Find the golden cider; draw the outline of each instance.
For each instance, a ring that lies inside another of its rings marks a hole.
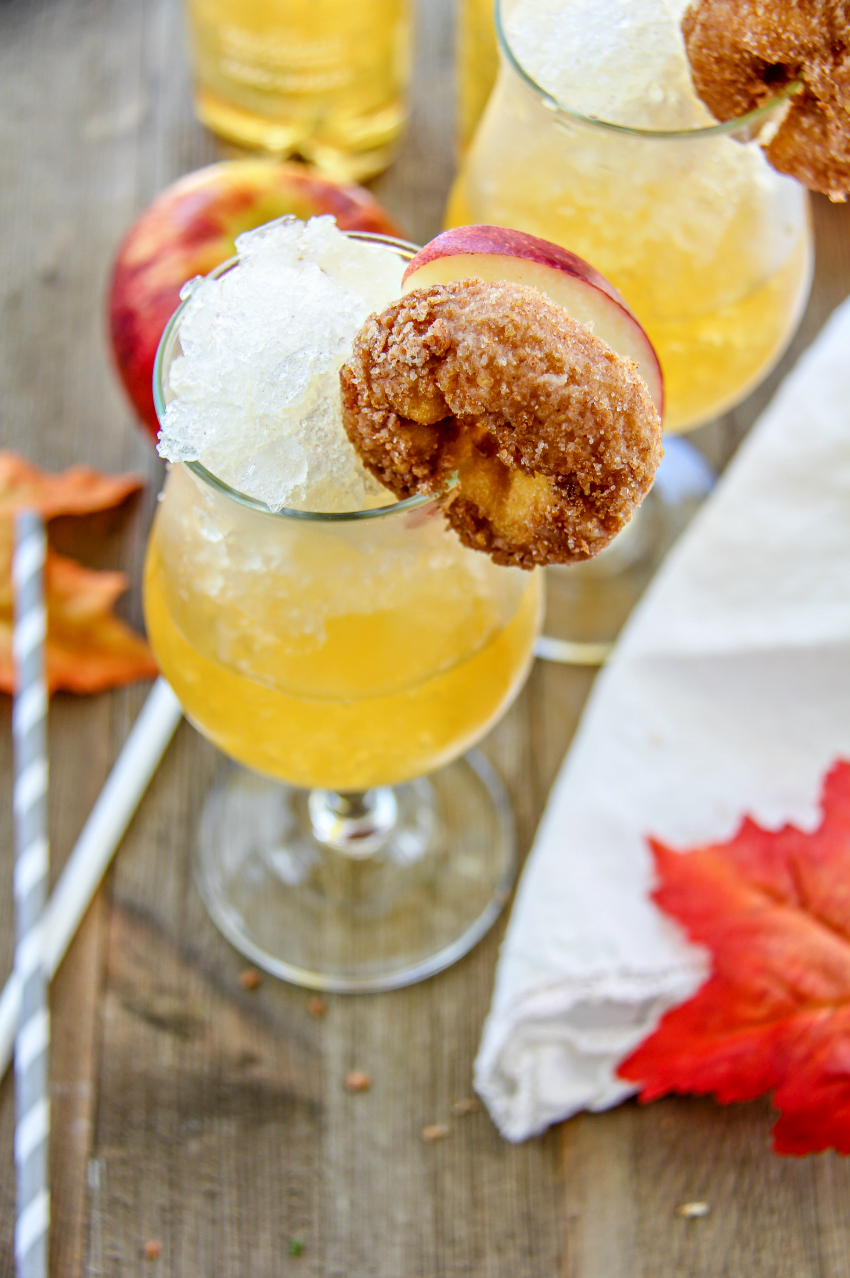
[[[811,281],[812,253],[808,225],[804,220],[786,257],[776,270],[737,296],[712,300],[710,280],[721,265],[725,273],[746,280],[752,256],[744,242],[735,243],[735,228],[731,228],[720,263],[706,263],[658,237],[647,237],[641,244],[640,261],[634,261],[640,228],[622,226],[620,232],[629,242],[618,248],[615,222],[602,228],[574,185],[569,204],[548,204],[521,182],[507,190],[505,201],[467,201],[464,185],[456,188],[446,216],[447,227],[486,222],[514,227],[566,246],[600,270],[618,289],[649,335],[661,362],[665,385],[665,431],[686,431],[724,412],[758,385],[782,353],[797,326]],[[657,306],[657,280],[664,279],[664,306]],[[742,214],[745,242],[751,232],[746,212]]]
[[[360,180],[381,171],[389,163],[407,115],[406,96],[410,73],[410,0],[266,0],[187,0],[194,64],[196,112],[203,123],[217,133],[246,148],[262,150],[278,156],[298,155],[334,177]]]
[[[494,723],[525,679],[540,622],[543,575],[495,566],[487,557],[461,546],[434,503],[354,520],[313,521],[245,509],[179,465],[171,471],[151,537],[145,569],[145,614],[149,637],[161,669],[190,718],[224,753],[256,770],[299,786],[351,792],[403,781],[434,770],[463,752]]]

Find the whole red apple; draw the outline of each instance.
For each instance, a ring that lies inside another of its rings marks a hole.
[[[340,228],[399,236],[399,229],[370,193],[356,185],[338,185],[298,164],[248,159],[218,163],[184,176],[161,193],[137,218],[117,253],[109,294],[109,319],[112,348],[121,380],[138,414],[155,438],[158,428],[152,393],[152,375],[156,351],[165,325],[178,304],[180,288],[187,279],[206,274],[234,254],[236,235],[289,213],[303,219],[322,214],[333,214]]]

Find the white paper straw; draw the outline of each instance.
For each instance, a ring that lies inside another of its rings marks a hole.
[[[15,879],[16,935],[14,975],[20,989],[20,1022],[14,1047],[16,1095],[15,1161],[17,1180],[17,1213],[15,1233],[16,1270],[20,1278],[47,1278],[50,1204],[48,1179],[49,1107],[48,1051],[49,1047],[48,983],[40,953],[41,924],[48,891],[47,793],[48,777],[46,738],[47,698],[45,680],[46,611],[44,597],[45,529],[39,514],[24,510],[16,518],[16,541],[12,568],[15,608],[13,646],[16,691],[13,712],[15,775],[13,797],[16,843]]]
[[[160,677],[154,685],[123,747],[62,872],[45,910],[44,923],[38,943],[46,976],[50,979],[55,974],[150,780],[181,719],[180,705],[165,680]],[[0,995],[0,1078],[8,1066],[21,1007],[21,985],[14,971]]]

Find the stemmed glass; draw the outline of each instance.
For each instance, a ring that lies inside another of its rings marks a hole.
[[[581,102],[561,102],[536,83],[511,46],[510,19],[517,0],[495,0],[496,26],[501,58],[497,82],[453,188],[446,214],[447,226],[484,222],[516,228],[564,245],[589,261],[618,288],[654,343],[665,375],[665,432],[685,432],[726,412],[758,385],[779,358],[797,327],[810,288],[813,256],[807,192],[799,183],[772,170],[756,140],[776,125],[787,105],[783,97],[740,119],[707,127],[659,130],[606,121],[581,113]],[[552,600],[579,656],[594,647],[603,652],[651,572],[653,556],[671,533],[656,494],[608,550],[590,564],[549,571]],[[705,485],[704,468],[685,441],[672,440],[656,486],[691,491]]]
[[[514,837],[509,803],[494,771],[477,752],[461,757],[502,714],[527,677],[542,612],[542,574],[502,568],[459,543],[432,497],[415,497],[372,510],[337,513],[271,509],[231,488],[196,462],[171,466],[152,531],[145,571],[145,620],[158,661],[190,720],[233,761],[205,801],[198,834],[194,873],[208,909],[225,936],[256,965],[295,983],[322,990],[383,990],[421,979],[458,959],[486,932],[506,899],[514,876]],[[169,398],[168,367],[179,352],[180,308],[163,335],[155,371],[155,400],[161,417]],[[406,260],[416,249],[401,242],[357,234],[390,245]]]

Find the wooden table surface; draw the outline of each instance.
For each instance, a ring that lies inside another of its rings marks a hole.
[[[770,1110],[766,1102],[721,1109],[708,1100],[675,1100],[577,1118],[517,1147],[501,1140],[484,1111],[451,1117],[452,1103],[471,1095],[471,1068],[491,990],[501,926],[451,971],[405,991],[375,996],[329,998],[325,1019],[310,1018],[307,993],[268,979],[252,994],[238,983],[244,963],[210,924],[189,876],[188,855],[205,789],[222,761],[185,723],[165,758],[53,987],[52,1104],[53,1274],[380,1278],[551,1278],[846,1278],[850,1273],[850,1164],[834,1156],[782,1160],[769,1153]],[[165,184],[219,155],[218,145],[193,120],[179,0],[0,0],[0,369],[2,444],[53,470],[81,461],[113,471],[140,469],[151,482],[132,510],[54,529],[56,542],[96,566],[124,567],[133,578],[124,614],[141,627],[138,573],[161,469],[121,397],[105,353],[103,299],[112,254],[131,219]],[[412,121],[401,157],[374,187],[414,241],[435,234],[454,165],[451,0],[422,0]],[[522,697],[484,745],[512,792],[525,853],[592,682],[592,671],[537,664]],[[67,855],[146,694],[137,687],[97,698],[54,697],[50,710],[52,847],[55,873]],[[812,302],[784,370],[850,289],[850,209],[817,199],[818,267]],[[2,773],[0,889],[0,971],[10,970],[13,944],[9,698],[0,698]],[[0,1087],[0,1278],[13,1275],[13,1087],[8,1076]],[[714,459],[724,461],[777,384],[780,369],[749,403],[696,437]],[[373,1074],[372,1091],[352,1096],[342,1080],[353,1067]],[[712,1205],[707,1219],[678,1218],[676,1205],[695,1198]],[[449,1137],[427,1145],[419,1131],[449,1121]],[[159,1259],[144,1259],[148,1240],[161,1243]],[[287,1254],[294,1237],[305,1242],[300,1257]]]

